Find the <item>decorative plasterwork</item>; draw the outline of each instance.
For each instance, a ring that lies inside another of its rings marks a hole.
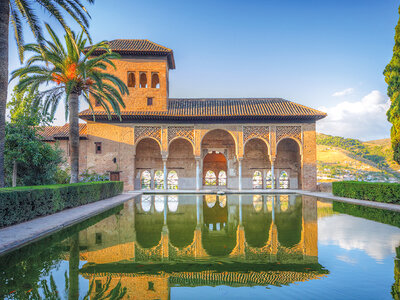
[[[302,141],[301,126],[277,126],[276,129],[276,138],[277,142],[284,138],[294,138],[301,142]]]
[[[168,145],[174,138],[179,137],[181,137],[186,138],[192,142],[193,145],[194,143],[194,127],[190,126],[170,126],[172,127],[168,127]]]
[[[161,145],[161,127],[159,126],[136,126],[134,132],[135,139],[135,143],[141,139],[146,137],[150,137],[156,139]]]
[[[249,140],[253,138],[261,138],[267,141],[269,141],[269,127],[267,126],[244,126],[243,129],[243,140],[244,144]]]

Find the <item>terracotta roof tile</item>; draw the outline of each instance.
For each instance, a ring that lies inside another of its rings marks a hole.
[[[141,120],[173,120],[177,121],[202,120],[206,121],[209,120],[256,120],[270,121],[275,120],[317,120],[325,117],[326,113],[283,99],[277,98],[229,98],[225,99],[217,98],[203,98],[199,99],[168,99],[168,111],[121,111],[122,120],[130,120],[134,119]],[[81,118],[89,120],[93,120],[93,113],[89,109],[80,113]],[[107,113],[103,111],[96,111],[94,114],[100,120],[107,119]],[[118,120],[117,116],[113,114],[113,120]]]
[[[175,63],[172,49],[163,46],[153,42],[146,39],[117,39],[109,41],[109,45],[112,51],[122,54],[129,55],[144,55],[163,56],[167,56],[169,64],[169,69],[175,69]],[[96,55],[101,52],[95,52],[92,54]],[[87,46],[86,49],[90,49]]]
[[[38,132],[39,135],[42,136],[44,141],[54,141],[58,139],[68,139],[69,137],[69,125],[67,122],[65,125],[61,126],[51,126],[41,127]],[[87,124],[81,123],[79,125],[79,130],[80,138],[87,138]]]

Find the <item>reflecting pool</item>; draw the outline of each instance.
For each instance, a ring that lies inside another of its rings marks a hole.
[[[195,195],[158,195],[141,196],[109,211],[37,242],[0,257],[0,298],[10,299],[101,299],[259,299],[267,297],[305,299],[346,299],[350,298],[379,299],[400,299],[400,217],[397,213],[318,199],[310,196],[261,194]]]

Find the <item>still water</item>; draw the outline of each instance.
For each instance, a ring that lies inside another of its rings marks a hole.
[[[308,196],[292,195],[248,195],[143,195],[105,213],[0,258],[0,298],[11,299],[258,299],[269,297],[276,299],[400,299],[400,217],[397,213],[323,200]]]

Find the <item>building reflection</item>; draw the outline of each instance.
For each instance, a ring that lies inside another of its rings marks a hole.
[[[96,286],[104,283],[111,275],[111,287],[119,282],[127,289],[127,294],[139,298],[169,299],[170,287],[178,286],[225,285],[234,286],[279,285],[321,278],[328,272],[318,263],[318,250],[317,205],[315,199],[305,196],[285,195],[143,195],[134,202],[128,202],[120,213],[103,220],[79,233],[80,261],[87,261],[79,271],[83,276]]]

